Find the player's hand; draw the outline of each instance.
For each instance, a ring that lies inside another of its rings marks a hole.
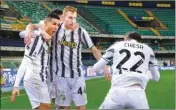
[[[27,33],[25,35],[24,39],[24,43],[29,46],[31,42],[31,39],[34,35],[35,34],[31,31],[27,31]]]
[[[79,28],[79,24],[77,23],[76,22],[73,26],[72,32],[73,31],[78,28]]]
[[[42,36],[42,38],[43,36],[46,42],[47,42],[53,37],[49,35],[45,30],[41,29],[40,32],[40,33]]]
[[[19,97],[20,93],[19,88],[15,87],[12,92],[11,100],[12,104],[15,100],[15,98],[18,94]]]
[[[110,67],[106,65],[104,68],[104,74],[106,78],[107,81],[111,81],[110,68]]]

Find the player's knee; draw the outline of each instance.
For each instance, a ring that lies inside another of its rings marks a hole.
[[[59,105],[59,109],[64,109],[66,107],[60,106]]]
[[[51,109],[51,104],[41,103],[39,108],[42,109]]]
[[[46,108],[51,109],[51,104],[47,104],[46,107]]]
[[[83,106],[77,106],[76,109],[81,110],[85,110],[86,109],[85,105],[81,105]]]

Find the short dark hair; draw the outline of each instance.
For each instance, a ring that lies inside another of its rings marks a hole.
[[[51,18],[60,19],[60,14],[61,16],[63,12],[62,11],[58,9],[55,9],[49,13],[46,18]]]
[[[142,40],[140,39],[142,39],[140,34],[136,32],[129,32],[127,35],[127,39],[133,39],[139,42]]]
[[[63,10],[62,12],[61,10],[57,8],[53,10],[49,13],[51,13],[55,14],[59,16],[63,14]]]

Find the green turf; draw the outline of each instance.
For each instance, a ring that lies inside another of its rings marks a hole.
[[[163,71],[161,72],[160,81],[158,82],[150,81],[147,88],[146,92],[148,100],[150,107],[150,108],[159,109],[171,109],[175,108],[175,92],[174,94],[175,88],[175,71]]]
[[[174,97],[175,99],[174,91],[175,83],[174,81],[175,75],[174,71],[161,71],[161,78],[159,82],[150,81],[146,90],[146,92],[149,104],[151,109],[173,109],[175,104]],[[89,109],[98,108],[101,103],[103,102],[104,98],[106,95],[110,86],[110,83],[105,80],[105,78],[97,78],[99,79],[94,79],[86,81],[87,89],[87,91],[88,103],[86,107]],[[1,108],[4,109],[24,109],[31,108],[29,101],[26,95],[22,95],[16,98],[16,100],[14,104],[10,103],[10,97],[8,97],[12,93],[4,93],[3,92],[2,97],[6,97],[8,98],[1,98]],[[22,94],[26,93],[24,92],[24,90]]]

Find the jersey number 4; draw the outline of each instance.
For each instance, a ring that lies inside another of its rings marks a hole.
[[[120,62],[116,67],[116,68],[120,70],[120,74],[119,72],[120,75],[122,73],[121,70],[121,69],[128,70],[128,69],[126,68],[121,68],[122,65],[130,59],[131,55],[130,51],[126,49],[123,49],[118,52],[121,54],[126,53],[126,55]],[[141,56],[141,59],[129,69],[130,71],[141,73],[143,72],[136,70],[144,61],[145,59],[145,57],[143,53],[139,51],[137,51],[133,54],[136,56],[139,56],[137,55]]]
[[[84,91],[84,93],[86,93],[86,89],[85,86],[83,91],[81,87],[78,89],[78,94],[82,95]]]

